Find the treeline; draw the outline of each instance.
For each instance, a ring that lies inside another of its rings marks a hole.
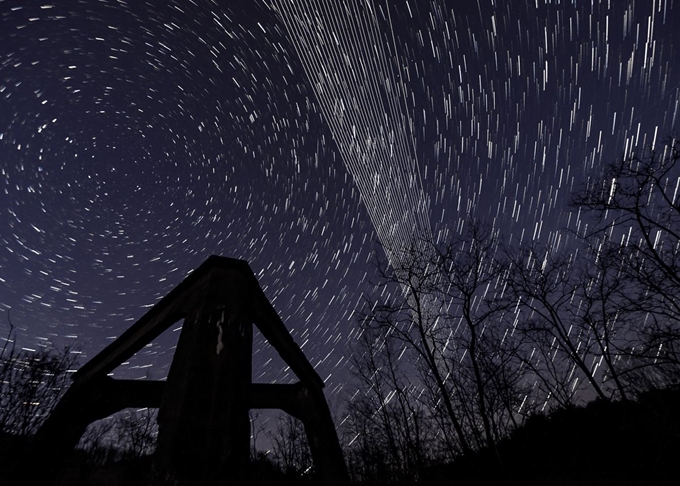
[[[602,177],[588,181],[572,195],[574,227],[568,246],[560,245],[560,240],[517,246],[506,245],[499,230],[470,219],[459,235],[446,242],[418,241],[409,250],[385,248],[388,259],[378,264],[380,276],[361,320],[360,350],[353,361],[358,390],[350,400],[344,426],[351,433],[347,453],[355,481],[368,484],[396,484],[424,479],[435,466],[486,453],[486,467],[501,471],[508,467],[499,446],[531,416],[566,410],[595,399],[599,403],[628,402],[651,390],[668,389],[680,386],[680,143],[670,139],[662,148],[623,158],[607,167]]]
[[[588,481],[553,484],[590,484],[594,479],[619,478],[613,484],[625,484],[626,476],[616,476],[613,465],[621,463],[622,470],[656,470],[654,484],[664,484],[665,472],[678,478],[664,459],[678,452],[680,429],[677,411],[680,378],[680,143],[674,138],[658,149],[621,158],[572,194],[573,223],[568,246],[558,240],[510,247],[498,229],[470,219],[458,235],[446,242],[418,241],[408,249],[384,248],[388,259],[377,263],[379,277],[359,319],[357,342],[352,360],[354,393],[348,396],[337,425],[353,482],[366,485],[428,484],[457,478],[458,484],[482,484],[519,477],[523,471],[534,471],[535,484],[552,484],[545,476],[562,468],[588,469]],[[72,349],[59,353],[15,351],[12,338],[6,340],[0,363],[0,445],[31,435],[59,398],[74,362]],[[80,462],[103,470],[104,465],[132,461],[141,472],[146,464],[142,459],[154,449],[155,428],[153,412],[141,411],[96,424],[81,442]],[[314,472],[301,424],[289,417],[270,433],[271,453],[253,450],[254,474],[265,482],[313,483]],[[526,477],[516,484],[534,484]],[[621,448],[628,436],[631,447]]]

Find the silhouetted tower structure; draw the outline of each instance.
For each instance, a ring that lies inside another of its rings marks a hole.
[[[48,484],[90,423],[128,407],[158,408],[159,436],[154,461],[152,484],[185,486],[243,484],[247,481],[250,444],[249,408],[280,409],[303,421],[315,466],[323,486],[347,485],[348,477],[336,433],[322,389],[325,385],[291,336],[264,294],[247,262],[213,255],[117,339],[82,367],[74,376],[74,382],[36,436],[35,444],[41,465],[36,484]],[[167,381],[146,381],[116,380],[107,375],[180,319],[184,321]],[[300,380],[296,384],[252,384],[252,349],[253,323]]]

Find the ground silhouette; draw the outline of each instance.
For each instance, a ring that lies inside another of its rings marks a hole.
[[[595,400],[582,407],[559,409],[549,415],[535,415],[497,446],[502,466],[491,451],[486,449],[462,458],[450,465],[433,468],[429,479],[440,481],[455,479],[455,484],[463,486],[492,484],[496,481],[513,485],[581,485],[680,485],[680,469],[677,462],[680,452],[680,390],[669,389],[651,391],[640,394],[637,400],[611,402]]]

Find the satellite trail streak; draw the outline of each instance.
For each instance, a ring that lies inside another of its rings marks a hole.
[[[344,3],[331,2],[317,7],[315,2],[275,2],[303,64],[310,83],[321,104],[322,111],[349,171],[353,176],[380,240],[386,248],[391,261],[398,257],[399,252],[420,239],[431,240],[429,205],[422,186],[420,170],[414,145],[413,125],[405,109],[406,104],[402,98],[408,91],[399,78],[399,67],[388,58],[384,45],[387,39],[381,32],[376,17],[378,13],[372,3],[352,0]]]

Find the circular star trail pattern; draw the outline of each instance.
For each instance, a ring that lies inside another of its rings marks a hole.
[[[28,348],[77,342],[83,347],[83,362],[112,341],[212,253],[248,260],[273,304],[334,395],[343,390],[356,327],[354,315],[374,273],[370,263],[376,244],[400,244],[424,230],[442,241],[459,230],[469,216],[486,219],[510,244],[538,240],[563,249],[583,223],[566,205],[571,190],[588,176],[597,176],[604,163],[677,131],[680,85],[677,20],[680,13],[674,0],[457,2],[451,1],[366,2],[92,1],[44,2],[3,0],[0,5],[0,307],[10,311],[20,345]],[[116,372],[124,377],[165,376],[177,332],[169,332]],[[255,379],[284,381],[292,378],[260,338],[256,343]],[[399,208],[406,196],[425,221],[407,218]]]

